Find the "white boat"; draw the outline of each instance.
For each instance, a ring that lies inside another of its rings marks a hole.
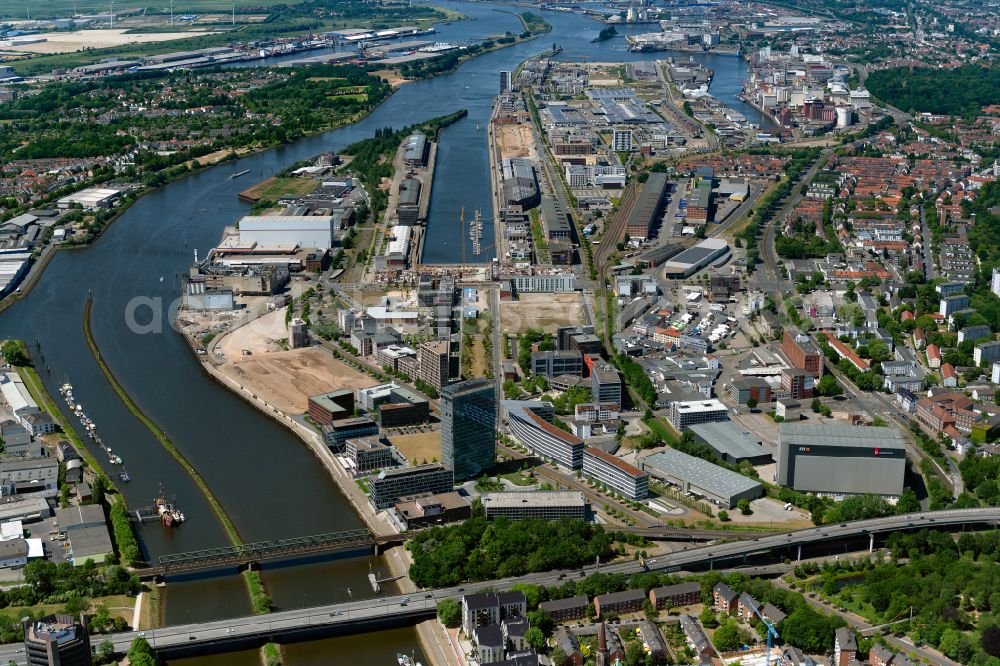
[[[413,662],[410,657],[402,653],[397,653],[397,661],[400,666],[413,666]]]

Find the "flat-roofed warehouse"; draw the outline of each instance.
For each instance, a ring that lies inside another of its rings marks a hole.
[[[889,497],[897,497],[903,492],[906,463],[905,440],[896,428],[831,424],[827,425],[783,424],[779,426],[777,473],[778,483],[798,491],[837,496],[869,493]]]
[[[773,461],[771,453],[761,445],[761,443],[731,421],[697,423],[687,427],[698,441],[704,443],[711,448],[720,459],[729,464],[738,464],[743,461],[747,461],[754,465],[767,464]]]
[[[665,270],[665,277],[669,278],[680,279],[686,278],[700,270],[712,262],[728,253],[729,249],[727,242],[719,238],[708,238],[675,256],[664,264]]]
[[[668,448],[662,451],[638,460],[639,468],[655,477],[678,487],[683,491],[699,495],[727,509],[734,507],[740,499],[754,500],[764,495],[763,486],[754,480],[704,460],[673,449]]]
[[[645,239],[649,238],[658,218],[662,212],[663,198],[667,185],[667,175],[662,173],[651,173],[628,216],[626,223],[626,233],[633,239]]]

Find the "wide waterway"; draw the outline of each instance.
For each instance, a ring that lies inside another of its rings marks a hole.
[[[82,333],[82,312],[89,292],[94,298],[93,331],[106,360],[132,398],[170,437],[206,480],[246,540],[270,539],[356,528],[362,524],[320,465],[299,439],[205,376],[182,338],[169,328],[170,308],[179,294],[178,275],[186,270],[195,248],[203,254],[218,241],[221,229],[248,211],[235,197],[241,189],[291,163],[371,136],[377,127],[400,127],[465,108],[470,115],[444,131],[439,148],[424,261],[459,262],[459,209],[490,211],[485,128],[502,69],[514,69],[518,63],[556,43],[565,50],[561,58],[601,61],[653,59],[667,55],[628,53],[621,38],[598,44],[590,42],[602,26],[586,17],[564,12],[543,12],[554,32],[537,40],[485,54],[445,76],[405,85],[362,122],[201,172],[142,197],[90,248],[58,253],[29,297],[0,314],[0,336],[25,338],[32,346],[43,378],[52,394],[67,378],[107,444],[123,457],[133,481],[122,489],[133,508],[149,504],[162,484],[186,512],[189,521],[174,531],[152,524],[140,531],[150,556],[224,545],[228,542],[208,506],[185,473],[119,401],[93,361]],[[366,578],[370,566],[385,568],[380,560],[361,557],[299,567],[267,569],[263,577],[277,607],[286,608],[373,595]],[[175,623],[246,614],[251,609],[240,577],[169,583],[165,597],[165,621]],[[293,664],[323,663],[330,650],[391,659],[394,652],[413,648],[414,633],[408,630],[293,646],[288,653]],[[440,27],[436,40],[465,41],[522,27],[515,16],[495,11],[496,5],[445,1],[438,3],[478,19]],[[732,56],[694,56],[716,70],[712,92],[754,120],[760,115],[734,99],[747,64]],[[134,331],[126,324],[126,313],[138,305],[136,320],[152,323],[153,332]],[[209,660],[213,663],[257,663],[255,652]],[[247,169],[252,173],[231,181],[229,175]]]

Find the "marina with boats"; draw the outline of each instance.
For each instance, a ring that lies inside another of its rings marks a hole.
[[[66,402],[69,409],[82,425],[88,437],[96,443],[106,455],[109,463],[117,466],[121,466],[122,470],[118,475],[119,480],[126,483],[132,480],[125,468],[123,459],[104,443],[97,431],[97,425],[88,417],[83,408],[74,395],[73,386],[67,381],[62,384],[59,391]]]

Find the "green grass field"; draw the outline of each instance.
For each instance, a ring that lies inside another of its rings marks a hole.
[[[109,7],[108,3],[91,0],[20,0],[0,0],[0,17],[20,19],[26,19],[28,5],[30,5],[31,18],[71,18],[75,11],[82,15],[95,14],[107,14]],[[174,0],[174,15],[192,13],[232,12],[232,0]],[[115,0],[115,11],[117,15],[130,14],[138,12],[169,14],[170,10],[169,0]],[[280,4],[292,5],[297,4],[303,0],[237,0],[237,12],[246,12],[250,7],[257,8]]]

